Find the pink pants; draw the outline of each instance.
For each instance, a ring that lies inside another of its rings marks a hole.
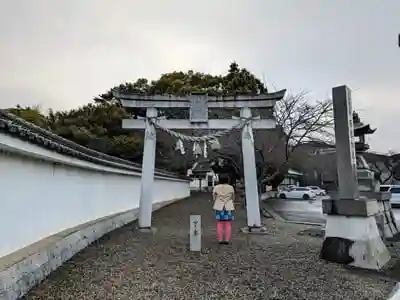
[[[230,241],[231,237],[232,227],[232,221],[217,221],[217,235],[218,241],[224,241],[223,236],[224,231],[225,233],[225,241]]]

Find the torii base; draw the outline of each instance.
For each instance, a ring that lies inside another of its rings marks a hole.
[[[376,200],[323,200],[323,213],[328,214],[326,218],[325,237],[320,254],[320,258],[328,261],[352,266],[365,269],[380,270],[388,263],[391,258],[389,252],[384,243],[375,217],[379,212],[379,207]]]
[[[137,230],[141,233],[151,234],[155,234],[157,232],[157,228],[153,227],[138,227]]]
[[[266,227],[247,227],[249,226],[241,228],[241,232],[247,234],[256,234],[261,235],[268,234]]]

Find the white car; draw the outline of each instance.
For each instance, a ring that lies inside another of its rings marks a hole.
[[[383,192],[389,192],[391,193],[391,197],[390,201],[392,206],[399,206],[400,204],[400,185],[381,185],[380,187],[380,191]]]
[[[326,196],[326,191],[317,186],[309,186],[307,187],[314,191],[314,193],[318,196]]]
[[[315,199],[316,197],[316,195],[313,190],[308,187],[296,187],[288,191],[283,191],[279,192],[279,198],[284,199],[302,199],[306,200],[311,199]]]

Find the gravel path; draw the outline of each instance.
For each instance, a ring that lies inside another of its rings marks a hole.
[[[245,211],[240,209],[235,214],[233,245],[220,245],[216,243],[214,224],[214,216],[207,195],[197,195],[189,199],[166,207],[154,214],[154,226],[159,230],[153,235],[136,232],[134,223],[107,235],[77,255],[30,292],[24,299],[72,299],[76,300],[93,299],[218,299],[319,299],[385,299],[395,285],[393,281],[375,272],[357,271],[319,260],[318,256],[322,240],[318,238],[297,234],[308,227],[282,223],[270,219],[264,220],[270,234],[264,235],[246,235],[239,232],[240,227],[245,225]],[[202,215],[203,229],[203,252],[198,254],[188,251],[188,233],[189,217],[191,213]]]

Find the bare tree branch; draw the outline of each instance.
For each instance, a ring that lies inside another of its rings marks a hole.
[[[304,143],[316,141],[325,142],[332,142],[333,138],[333,112],[332,103],[330,100],[311,102],[306,98],[307,92],[302,92],[296,95],[291,95],[276,103],[273,116],[275,118],[277,126],[273,131],[264,132],[260,131],[255,131],[255,149],[256,153],[260,159],[257,162],[257,169],[262,171],[259,178],[259,184],[269,182],[276,178],[282,177],[281,174],[286,172],[288,165],[291,160],[292,153],[296,150],[298,146]],[[223,148],[216,155],[222,155],[235,156],[240,166],[243,160],[241,146],[241,137],[240,133],[232,133],[224,144]]]
[[[285,153],[284,161],[277,167],[275,172],[266,178],[262,179],[262,183],[270,182],[287,167],[293,153],[297,147],[304,143],[317,141],[325,143],[333,143],[333,108],[331,100],[318,101],[314,103],[310,103],[306,97],[307,92],[302,92],[296,95],[291,95],[276,104],[275,109],[274,116],[277,122],[277,126],[280,130],[280,137],[276,143],[284,143]],[[268,152],[275,150],[277,146],[276,144],[268,148]]]

